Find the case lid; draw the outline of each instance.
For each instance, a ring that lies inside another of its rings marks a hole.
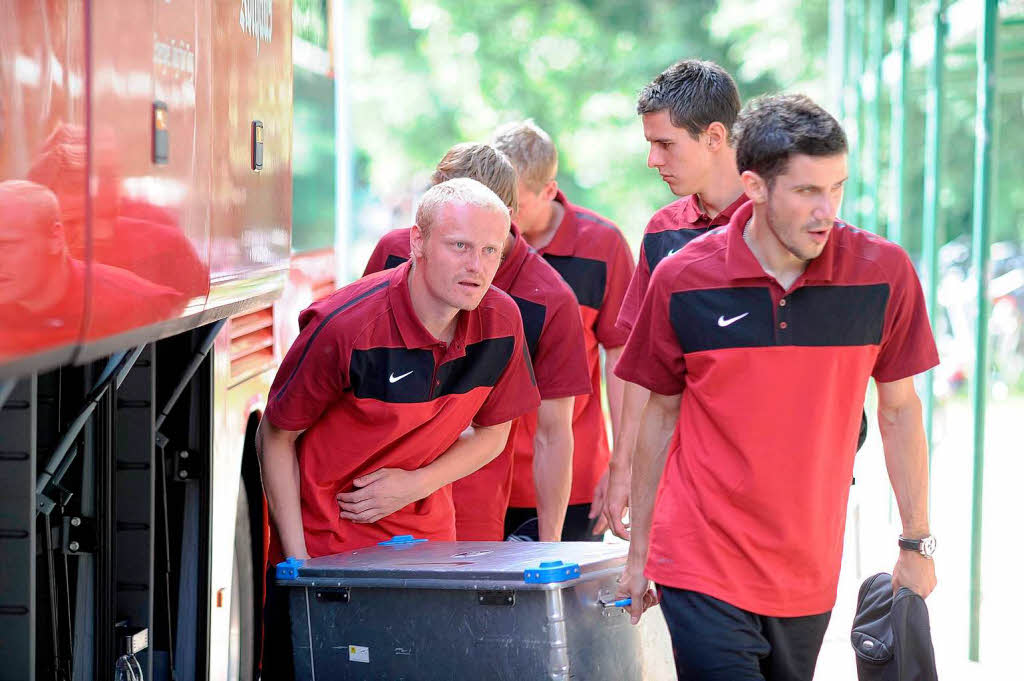
[[[288,586],[386,587],[464,589],[549,589],[570,586],[575,582],[621,572],[624,567],[628,545],[585,542],[540,543],[528,542],[419,542],[407,538],[399,541],[391,540],[375,546],[304,561],[301,565],[288,564],[288,571],[278,570],[278,583]]]

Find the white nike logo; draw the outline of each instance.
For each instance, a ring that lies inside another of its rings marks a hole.
[[[675,249],[668,251],[665,256],[665,258],[666,258],[673,255],[678,252],[679,252],[680,249]]]
[[[410,371],[406,373],[396,377],[393,373],[390,374],[389,379],[390,383],[395,383],[412,374],[415,371]]]
[[[748,316],[749,312],[725,320],[724,316],[720,316],[718,320],[718,325],[721,327],[726,327],[743,318]]]

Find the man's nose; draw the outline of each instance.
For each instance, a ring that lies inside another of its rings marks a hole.
[[[652,147],[649,152],[647,159],[647,164],[649,168],[656,168],[661,166],[663,162],[660,153]]]

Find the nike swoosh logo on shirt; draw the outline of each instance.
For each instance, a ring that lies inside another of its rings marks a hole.
[[[395,383],[412,374],[415,371],[410,371],[406,373],[396,377],[392,372],[388,378],[390,383]]]
[[[718,325],[721,327],[726,327],[743,318],[748,316],[749,312],[725,320],[724,316],[720,316],[718,320]]]
[[[673,255],[678,252],[679,252],[680,249],[675,249],[668,251],[665,256],[665,258],[666,258]]]

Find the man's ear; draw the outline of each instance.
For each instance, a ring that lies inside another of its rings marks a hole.
[[[552,179],[542,189],[540,193],[541,199],[549,201],[554,200],[558,191],[558,187],[557,180]]]
[[[709,150],[714,153],[728,145],[728,132],[722,122],[714,121],[709,124],[704,133]]]
[[[768,186],[765,180],[759,175],[753,171],[747,170],[742,173],[740,177],[744,187],[744,192],[755,204],[762,204],[767,202],[768,198]]]
[[[422,257],[424,246],[425,237],[420,227],[414,224],[411,229],[410,234],[410,252],[412,259],[417,260]]]
[[[56,256],[63,253],[67,250],[67,246],[63,226],[61,222],[58,220],[53,223],[49,231],[47,242],[47,249],[50,255]]]

